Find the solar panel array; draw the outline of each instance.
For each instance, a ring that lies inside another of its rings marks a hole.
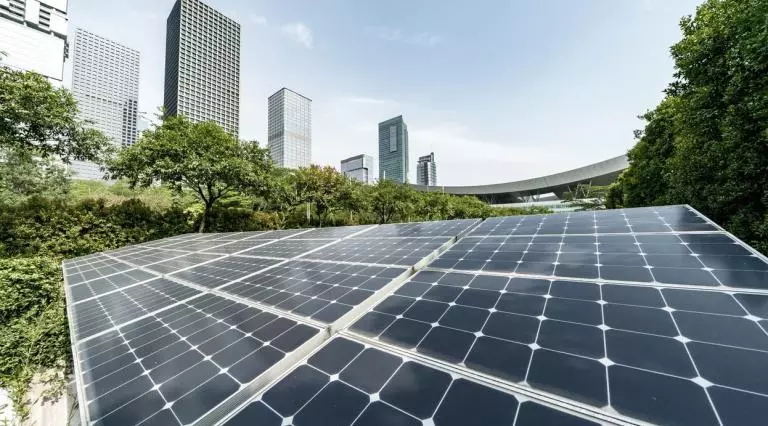
[[[64,269],[82,420],[94,424],[362,425],[479,424],[529,425],[552,424],[585,425],[606,424],[763,425],[768,407],[768,260],[686,205],[649,208],[405,224],[249,233],[189,234],[66,261]]]

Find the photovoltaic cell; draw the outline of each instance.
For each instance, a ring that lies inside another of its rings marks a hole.
[[[322,424],[345,425],[422,425],[424,420],[429,419],[436,425],[463,425],[476,424],[529,426],[547,424],[585,426],[598,424],[581,417],[527,400],[521,402],[515,395],[477,383],[462,377],[456,377],[430,366],[344,338],[335,338],[302,364],[247,405],[226,422],[227,426],[252,425],[277,426],[289,423],[297,426]]]
[[[303,261],[290,261],[221,288],[222,291],[243,298],[327,323],[332,323],[374,294],[393,280],[406,272],[405,268],[343,264]]]
[[[240,240],[218,245],[214,247],[201,250],[206,253],[221,254],[225,254],[229,255],[241,252],[275,241],[276,240]]]
[[[101,425],[152,424],[176,425],[193,423],[239,391],[273,365],[319,332],[316,328],[213,295],[203,295],[78,344],[86,400],[83,405],[91,422]]]

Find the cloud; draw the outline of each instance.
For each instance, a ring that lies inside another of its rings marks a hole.
[[[267,23],[267,18],[263,16],[252,13],[248,15],[249,20],[253,23],[259,25],[266,25]]]
[[[433,47],[442,42],[442,38],[440,36],[424,32],[411,34],[407,33],[399,28],[393,28],[386,26],[369,26],[364,28],[367,33],[386,41],[399,42],[424,47]]]
[[[313,49],[313,36],[310,28],[301,22],[295,22],[293,23],[284,24],[281,28],[281,32],[288,37],[301,44],[308,49]]]

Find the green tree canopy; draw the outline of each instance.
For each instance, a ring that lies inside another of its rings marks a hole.
[[[63,88],[54,88],[46,78],[33,72],[23,72],[0,66],[0,148],[26,152],[35,156],[46,157],[52,156],[57,157],[68,163],[72,160],[84,160],[101,162],[101,154],[109,145],[108,140],[104,134],[90,127],[91,123],[78,118],[77,106],[70,92]]]
[[[683,38],[671,48],[676,71],[666,99],[653,111],[644,116],[647,123],[636,146],[629,153],[630,165],[618,184],[622,193],[620,197],[614,187],[611,199],[620,201],[627,207],[668,203],[688,203],[762,251],[768,251],[768,31],[766,21],[768,14],[768,0],[708,0],[697,8],[696,14],[681,19]]]
[[[330,166],[322,167],[315,165],[305,168],[301,168],[293,174],[292,182],[296,189],[299,201],[313,204],[318,217],[320,226],[330,213],[343,207],[349,206],[352,196],[352,186],[348,178]]]
[[[183,116],[172,116],[164,119],[161,125],[143,133],[141,139],[136,144],[121,151],[108,165],[109,178],[126,178],[132,187],[139,186],[146,187],[159,182],[179,192],[189,188],[205,206],[198,232],[203,232],[211,210],[220,199],[239,191],[255,194],[266,191],[272,164],[265,149],[260,149],[257,143],[239,141],[213,122],[194,123]]]

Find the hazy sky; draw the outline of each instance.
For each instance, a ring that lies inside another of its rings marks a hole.
[[[659,102],[674,70],[668,48],[680,38],[679,18],[694,11],[700,0],[516,0],[512,1],[396,0],[378,1],[342,0],[206,0],[212,6],[241,23],[241,98],[240,137],[266,143],[267,97],[284,85],[313,99],[313,162],[338,167],[341,159],[362,153],[377,156],[377,123],[402,113],[410,129],[410,178],[414,181],[416,157],[435,151],[438,168],[438,184],[453,185],[492,183],[529,178],[577,167],[625,153],[633,143],[632,131],[643,124],[636,117]],[[140,109],[153,113],[163,103],[165,24],[174,0],[69,0],[70,23],[141,51]]]

